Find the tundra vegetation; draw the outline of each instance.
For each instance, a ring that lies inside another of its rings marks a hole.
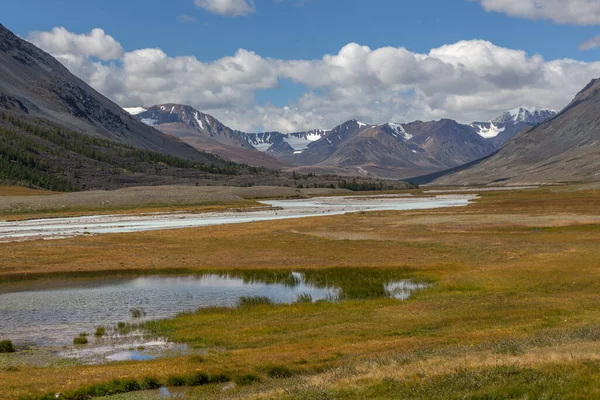
[[[187,344],[196,354],[138,362],[126,362],[84,366],[68,364],[43,369],[24,362],[14,369],[14,354],[0,354],[0,375],[5,399],[38,398],[60,392],[67,398],[88,398],[128,392],[107,399],[153,398],[153,392],[134,393],[162,385],[180,386],[193,398],[311,399],[466,398],[592,398],[600,396],[600,188],[571,185],[527,190],[482,192],[476,203],[464,208],[397,212],[376,212],[184,230],[103,235],[59,240],[1,244],[0,279],[17,279],[48,275],[199,272],[243,273],[249,279],[303,270],[307,280],[337,280],[341,288],[340,301],[322,302],[299,301],[284,306],[249,297],[236,308],[206,308],[165,320],[144,322],[143,328],[174,341]],[[381,278],[358,285],[349,284],[368,270],[379,271],[372,276],[411,276],[433,284],[403,302],[376,294]]]

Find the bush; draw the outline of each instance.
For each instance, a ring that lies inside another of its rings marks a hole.
[[[0,342],[0,353],[11,353],[15,352],[15,349],[13,344],[12,341],[8,340],[3,340],[1,341]]]
[[[98,327],[95,332],[95,336],[97,337],[101,337],[105,335],[106,334],[106,330],[105,327]]]

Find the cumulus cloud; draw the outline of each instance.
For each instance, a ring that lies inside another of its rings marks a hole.
[[[87,34],[75,34],[68,31],[63,27],[55,27],[49,32],[32,32],[28,39],[54,55],[60,55],[93,56],[105,61],[119,59],[124,55],[124,51],[122,47],[112,36],[108,35],[101,29],[96,28]]]
[[[486,11],[491,11],[504,13],[510,16],[535,20],[551,20],[560,24],[585,25],[596,25],[600,24],[600,0],[473,0],[479,2]]]
[[[386,47],[374,49],[354,43],[345,46],[336,54],[327,54],[315,60],[289,60],[266,58],[254,52],[242,49],[230,56],[204,63],[193,57],[171,57],[160,49],[141,49],[122,53],[116,62],[98,62],[98,52],[76,46],[64,46],[63,37],[89,37],[55,30],[44,35],[36,33],[29,37],[32,41],[56,56],[72,71],[108,97],[126,107],[172,102],[187,104],[211,114],[233,128],[249,131],[260,129],[287,132],[318,128],[330,128],[351,118],[373,123],[451,118],[466,122],[491,119],[514,107],[525,105],[562,109],[590,79],[600,76],[600,62],[582,62],[568,59],[546,60],[540,55],[530,55],[521,50],[503,48],[482,40],[463,41],[433,49],[426,53],[416,53],[404,48]],[[277,89],[284,79],[304,86],[306,91],[283,107],[272,104],[256,104],[255,93],[267,89]]]
[[[254,13],[256,10],[254,0],[195,0],[195,5],[217,15],[232,17],[245,16]]]

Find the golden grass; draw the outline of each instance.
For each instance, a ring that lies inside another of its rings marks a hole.
[[[475,205],[462,209],[401,212],[383,212],[193,229],[98,236],[0,245],[0,277],[67,272],[86,272],[138,270],[280,269],[348,267],[401,268],[436,281],[434,287],[405,302],[383,299],[282,306],[262,306],[240,309],[210,309],[150,325],[155,331],[196,348],[224,348],[207,354],[199,366],[186,357],[132,364],[42,369],[23,366],[18,372],[0,372],[5,391],[13,397],[34,392],[65,389],[119,377],[166,376],[175,372],[200,370],[212,373],[261,373],[265,365],[284,365],[302,375],[303,385],[323,386],[332,392],[343,387],[363,387],[390,379],[415,379],[415,370],[427,377],[453,373],[458,368],[482,369],[515,364],[543,372],[561,365],[579,365],[598,360],[600,315],[600,190],[545,188],[539,190],[484,193]],[[266,382],[261,397],[289,398],[289,393],[274,389]],[[332,377],[333,372],[352,366],[350,374]]]

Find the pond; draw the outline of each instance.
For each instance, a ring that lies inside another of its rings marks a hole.
[[[275,303],[293,303],[300,297],[309,301],[385,297],[405,299],[416,290],[423,289],[428,285],[401,278],[407,276],[401,271],[374,272],[361,270],[321,270],[304,272],[282,271],[250,271],[182,276],[151,276],[111,279],[101,278],[40,280],[0,284],[0,339],[10,339],[19,344],[31,343],[40,346],[70,345],[81,332],[87,332],[92,339],[97,326],[114,327],[120,322],[132,323],[171,317],[179,313],[205,307],[236,307],[242,297],[266,297]],[[136,352],[122,357],[137,357]],[[133,318],[134,313],[140,314],[140,318]]]

